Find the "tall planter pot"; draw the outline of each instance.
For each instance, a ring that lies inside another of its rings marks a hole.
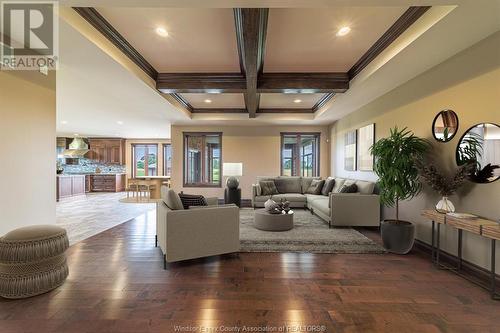
[[[384,247],[387,251],[398,254],[405,254],[409,252],[412,248],[414,243],[415,229],[415,225],[410,222],[405,221],[385,220],[381,222],[381,235]]]

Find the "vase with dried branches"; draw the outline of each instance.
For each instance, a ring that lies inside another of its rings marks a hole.
[[[467,163],[459,167],[454,174],[450,177],[443,175],[434,164],[420,160],[421,161],[416,161],[416,165],[419,171],[420,176],[430,187],[441,195],[442,199],[437,203],[436,208],[439,212],[445,213],[450,212],[454,212],[455,208],[452,202],[447,198],[456,192],[464,183],[471,172],[474,168],[474,163]]]

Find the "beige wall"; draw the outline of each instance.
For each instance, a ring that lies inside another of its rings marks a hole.
[[[242,199],[251,199],[251,184],[255,182],[256,176],[276,176],[280,174],[280,132],[321,132],[320,153],[320,174],[324,177],[328,175],[330,169],[329,160],[329,134],[327,126],[262,126],[258,127],[240,126],[172,126],[173,170],[172,186],[175,190],[223,198],[225,177],[221,188],[183,188],[183,132],[223,132],[222,141],[222,162],[243,162],[243,175],[240,179],[240,186],[242,190]]]
[[[158,147],[158,171],[159,175],[163,175],[163,144],[170,144],[172,140],[168,139],[126,139],[125,144],[125,158],[127,178],[132,178],[132,144],[156,144]]]
[[[429,139],[433,146],[433,154],[436,161],[447,170],[452,170],[456,167],[454,155],[457,143],[464,131],[475,124],[482,122],[500,123],[500,33],[497,33],[385,95],[332,125],[331,129],[332,147],[332,173],[341,176],[372,180],[377,179],[373,172],[346,172],[343,166],[343,142],[345,132],[372,123],[376,123],[376,140],[387,136],[390,128],[396,125],[410,128],[418,136]],[[500,219],[500,181],[490,184],[470,184],[457,195],[451,198],[458,211],[472,213],[496,220]],[[430,244],[431,233],[430,224],[420,217],[421,209],[434,207],[440,196],[426,187],[423,193],[418,197],[401,205],[402,218],[417,223],[417,238]],[[459,132],[450,143],[439,143],[432,139],[431,124],[436,114],[443,109],[452,109],[458,114],[460,123]],[[464,258],[483,267],[489,267],[490,255],[490,243],[479,236],[464,232]],[[441,240],[445,250],[455,254],[457,236],[454,230],[446,228]],[[393,209],[385,209],[384,216],[393,216]],[[497,273],[500,268],[500,256],[497,260]]]
[[[27,73],[8,73],[0,71],[0,208],[1,215],[0,224],[0,235],[18,227],[35,224],[55,224],[55,181],[56,141],[55,136],[56,110],[55,82],[52,76],[46,77],[37,72]]]

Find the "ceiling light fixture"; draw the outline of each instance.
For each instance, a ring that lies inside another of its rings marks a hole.
[[[300,99],[296,99],[292,101],[295,103],[300,103],[303,101]]]
[[[119,125],[123,125],[124,124],[123,121],[117,121],[118,126]]]
[[[60,122],[62,123],[60,124],[67,124],[68,122],[64,120]]]
[[[74,134],[75,137],[80,135],[77,133]]]
[[[212,100],[208,99],[205,99],[204,102],[210,104],[208,103],[212,103]]]
[[[156,28],[156,32],[159,36],[163,37],[167,37],[168,36],[168,32],[165,28],[161,27],[157,27],[159,28]]]
[[[336,34],[338,36],[344,36],[348,34],[351,30],[351,28],[347,26],[343,26],[345,27],[341,27]]]

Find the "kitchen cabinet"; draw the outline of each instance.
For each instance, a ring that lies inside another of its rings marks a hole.
[[[109,139],[93,138],[89,138],[90,152],[85,156],[88,158],[104,164],[110,164],[125,165],[125,139]]]
[[[120,192],[125,190],[125,182],[126,174],[96,174],[90,176],[90,192]]]
[[[63,198],[66,198],[85,194],[85,175],[57,175],[56,182],[56,200],[58,201]]]

